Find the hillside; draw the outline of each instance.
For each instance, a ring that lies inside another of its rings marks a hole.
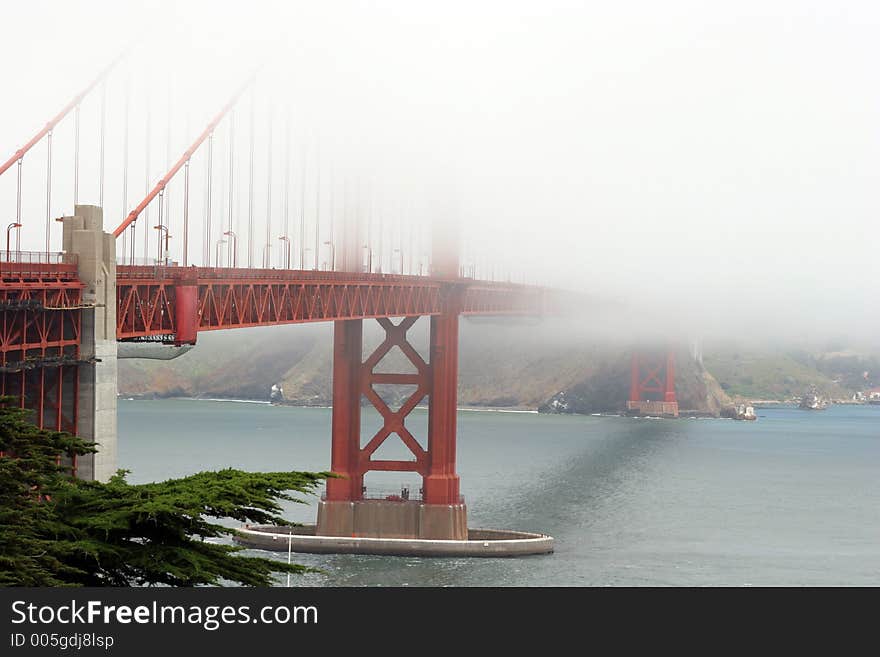
[[[560,330],[552,325],[480,322],[464,320],[461,324],[459,379],[459,405],[467,407],[543,408],[552,397],[566,391],[579,401],[572,405],[571,412],[620,411],[628,392],[629,358],[625,349],[591,339],[587,334]],[[166,397],[170,396],[269,399],[274,385],[280,387],[283,402],[299,405],[329,405],[331,398],[332,325],[316,324],[200,334],[198,346],[174,361],[119,360],[119,394],[134,397]],[[685,354],[678,372],[678,387],[683,407],[714,413],[730,401],[705,371],[688,365]],[[410,364],[396,347],[380,365],[380,371],[411,371]],[[410,331],[410,340],[425,359],[427,350],[427,322],[422,321]],[[365,324],[365,354],[378,344],[382,336],[375,323]],[[404,390],[385,388],[377,392],[394,401]]]
[[[798,397],[813,386],[824,396],[840,400],[850,399],[854,392],[880,385],[880,359],[868,349],[842,349],[836,346],[832,352],[824,345],[811,348],[800,346],[795,348],[783,345],[769,346],[730,342],[713,344],[705,349],[704,364],[716,377],[725,391],[736,400],[788,400]]]

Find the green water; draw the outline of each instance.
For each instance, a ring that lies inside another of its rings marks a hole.
[[[820,413],[787,409],[760,409],[757,423],[701,419],[664,420],[460,411],[459,416],[459,472],[469,511],[469,526],[545,532],[556,538],[555,554],[514,559],[439,559],[359,556],[293,555],[298,562],[322,568],[326,572],[297,578],[298,585],[323,586],[812,585],[877,585],[880,578],[880,406],[836,406]],[[132,482],[157,480],[224,466],[253,470],[329,470],[330,409],[279,407],[264,404],[181,400],[119,401],[119,465],[132,470]],[[418,481],[400,473],[379,473],[367,480],[367,486],[391,489]],[[314,499],[310,505],[290,505],[288,517],[301,522],[315,522]],[[415,411],[412,425],[425,425],[426,413]],[[365,434],[377,421],[369,414],[364,420]],[[260,553],[287,560],[287,553]]]

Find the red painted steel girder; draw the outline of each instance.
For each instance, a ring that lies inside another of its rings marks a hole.
[[[77,396],[80,347],[83,284],[76,279],[76,265],[25,263],[0,263],[0,394],[16,397],[21,408],[33,410],[32,420],[37,426],[77,433]],[[74,456],[69,463],[75,476],[77,464]]]
[[[431,391],[430,368],[407,340],[406,333],[419,317],[407,317],[396,325],[387,318],[379,318],[378,322],[386,330],[386,338],[362,364],[360,374],[360,391],[371,403],[383,419],[383,425],[358,452],[357,474],[360,479],[368,471],[408,471],[417,472],[423,476],[427,475],[428,465],[428,452],[423,448],[405,425],[405,418]],[[414,384],[418,387],[395,412],[376,394],[373,384]],[[387,374],[377,373],[373,370],[395,346],[399,347],[410,362],[417,369],[417,374]],[[412,461],[373,459],[373,455],[392,434],[396,434],[413,455]]]
[[[396,324],[386,317],[377,320],[385,331],[384,341],[362,362],[362,320],[336,322],[334,334],[333,423],[332,471],[341,476],[327,481],[327,500],[348,501],[362,499],[364,476],[371,471],[413,472],[422,476],[423,500],[428,504],[456,504],[460,502],[459,479],[455,472],[457,348],[457,314],[446,312],[431,318],[430,362],[426,362],[408,340],[407,332],[419,318],[414,316],[406,317]],[[361,396],[366,397],[382,418],[382,426],[361,446]],[[393,348],[399,348],[416,372],[407,373],[376,372],[376,368]],[[378,384],[415,386],[397,410],[393,410],[380,396],[374,387]],[[414,409],[424,400],[428,400],[428,429],[420,444],[407,425],[407,419]],[[380,448],[393,434],[397,436],[410,453],[410,459],[375,458]]]
[[[647,395],[654,392],[653,401],[676,402],[674,353],[671,349],[663,354],[633,352],[631,363],[630,402],[645,401]]]
[[[543,289],[525,286],[451,281],[412,276],[307,271],[125,266],[118,266],[117,271],[117,338],[122,340],[176,334],[179,328],[176,319],[176,291],[178,286],[197,287],[197,330],[201,331],[295,323],[373,318],[435,315],[443,312],[454,291],[459,312],[466,314],[499,314],[540,315],[544,309]]]

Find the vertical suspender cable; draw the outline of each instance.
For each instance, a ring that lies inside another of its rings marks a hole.
[[[128,179],[129,149],[129,121],[130,99],[130,75],[126,79],[125,85],[124,112],[123,156],[123,186],[122,201],[123,209],[122,216],[124,217],[128,211],[127,204]],[[127,238],[128,230],[122,233],[122,251],[123,263],[127,253]],[[130,264],[134,264],[132,259]]]
[[[150,152],[151,130],[151,110],[150,101],[148,95],[147,104],[145,139],[145,193],[149,193],[150,187],[150,164],[151,156]],[[149,216],[149,206],[145,208],[144,217],[144,265],[148,264],[149,258],[148,247],[150,223]]]
[[[167,121],[166,140],[166,169],[171,167],[172,120],[172,95],[171,82],[169,77],[167,88],[167,106],[166,117]],[[171,193],[166,185],[164,197],[164,207],[163,211],[164,219],[160,216],[159,224],[165,227],[166,245],[170,230],[170,223]],[[162,231],[159,230],[160,252],[162,239]],[[164,256],[167,260],[169,256],[167,247],[164,251]],[[168,181],[169,186],[171,181]]]
[[[250,115],[250,142],[249,165],[249,185],[248,208],[248,266],[250,269],[253,265],[254,227],[254,168],[255,116],[255,94],[252,88],[251,92]]]
[[[74,135],[75,139],[74,152],[74,175],[74,212],[78,201],[79,167],[80,123],[81,105],[78,103],[75,108],[74,125]]]
[[[304,140],[301,162],[301,180],[300,225],[300,234],[299,238],[300,250],[300,269],[305,269],[304,255],[305,241],[305,199],[306,171],[306,161],[307,146]]]
[[[163,220],[163,213],[165,190],[164,189],[159,192],[158,207],[158,226],[160,230],[158,230],[157,249],[157,264],[165,263],[163,251],[163,235],[164,231],[160,228],[164,227]]]
[[[132,222],[130,229],[131,237],[130,263],[132,266],[135,262],[135,252],[136,222]]]
[[[236,259],[237,239],[233,227],[234,178],[234,161],[235,111],[233,107],[230,113],[229,134],[229,176],[228,183],[229,187],[228,196],[228,212],[227,229],[231,234],[227,249],[228,253],[227,258],[227,266],[232,266]]]
[[[213,141],[214,135],[212,130],[208,137],[206,172],[206,192],[205,217],[203,235],[204,242],[203,247],[203,256],[204,266],[210,266],[211,214],[212,190],[212,170],[213,148]]]
[[[267,157],[267,197],[266,220],[266,244],[264,248],[265,254],[263,267],[267,268],[271,268],[271,223],[272,189],[272,118],[273,120],[271,101],[269,107],[268,132]]]
[[[334,169],[331,163],[329,182],[330,190],[329,224],[328,237],[329,246],[328,265],[328,269],[333,270],[335,257],[334,232],[335,193],[334,183],[335,183]]]
[[[290,113],[288,107],[285,120],[285,138],[284,161],[283,205],[283,235],[289,238],[289,211],[290,189]]]
[[[409,275],[413,275],[413,263],[414,241],[414,230],[413,221],[410,208],[411,203],[409,198],[407,198],[405,217],[406,224],[408,228],[409,235],[408,254],[408,271]]]
[[[47,183],[46,220],[46,249],[47,261],[49,260],[50,248],[51,222],[51,185],[52,163],[52,144],[53,132],[51,129],[47,134]]]
[[[20,227],[21,221],[22,184],[22,171],[23,157],[20,157],[17,162],[17,191],[16,214],[16,223],[20,225],[16,230],[16,259],[18,259],[20,251],[20,235],[21,231]]]
[[[373,254],[374,246],[373,223],[373,197],[372,178],[370,178],[366,185],[366,216],[367,226],[366,230],[367,234],[368,256],[368,261],[369,273],[372,273]]]
[[[189,181],[190,161],[188,158],[185,164],[184,179],[184,195],[183,218],[183,251],[182,258],[184,267],[188,266],[188,227],[189,205]]]
[[[380,272],[384,272],[383,263],[385,255],[384,248],[384,210],[386,209],[379,204],[380,208],[378,212],[378,264]],[[371,209],[372,207],[372,195],[371,197]],[[389,270],[390,268],[390,262],[389,264]]]
[[[100,134],[99,167],[99,206],[103,207],[104,184],[105,168],[105,137],[106,115],[107,85],[105,81],[102,85],[102,90],[100,112]]]
[[[314,268],[316,271],[319,267],[319,244],[320,222],[320,156],[319,145],[316,138],[316,198],[315,221],[314,259]]]

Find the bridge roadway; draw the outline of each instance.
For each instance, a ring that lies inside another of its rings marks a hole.
[[[454,443],[454,406],[457,363],[457,319],[459,315],[539,316],[547,310],[548,293],[544,288],[447,276],[418,276],[332,271],[115,265],[115,239],[104,231],[101,208],[77,205],[77,214],[64,219],[64,254],[14,252],[0,266],[0,392],[16,397],[23,408],[31,408],[38,426],[73,432],[102,445],[99,454],[71,463],[81,477],[105,479],[116,470],[116,343],[145,341],[195,345],[200,331],[323,321],[335,321],[334,378],[348,386],[335,391],[334,399],[359,400],[363,392],[386,419],[384,429],[350,460],[358,482],[366,470],[381,469],[414,470],[427,477],[431,470],[430,448],[419,447],[404,425],[404,417],[426,396],[434,407],[442,401],[447,412],[431,415],[446,420],[431,433]],[[372,391],[372,383],[417,384],[417,393],[405,407],[393,413]],[[431,317],[432,353],[426,363],[409,346],[405,332],[419,316]],[[399,345],[411,358],[419,374],[377,374],[372,370],[392,345]],[[359,345],[361,321],[375,318],[388,333],[384,346],[364,361]],[[413,452],[414,461],[390,462],[372,459],[372,455],[391,432],[400,435]],[[334,426],[358,426],[359,411],[348,403],[335,405]],[[454,449],[450,449],[444,468],[454,473]],[[344,436],[346,450],[357,441],[351,431]],[[442,496],[457,500],[457,486]],[[356,485],[342,496],[358,496]],[[390,319],[398,317],[408,318],[396,326]]]
[[[117,340],[173,338],[178,344],[195,342],[195,332],[293,323],[412,316],[433,316],[451,310],[463,315],[541,315],[544,307],[544,289],[536,287],[460,278],[447,279],[419,276],[304,270],[250,269],[119,265],[117,269]]]

